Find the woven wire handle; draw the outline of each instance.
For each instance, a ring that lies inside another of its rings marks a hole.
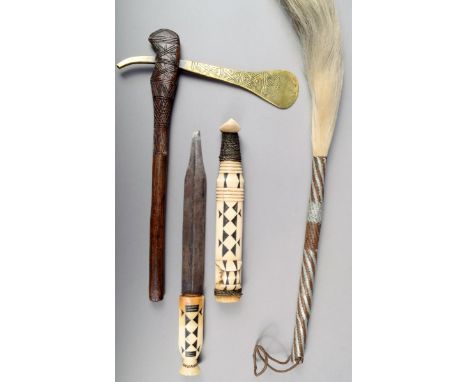
[[[313,175],[308,214],[306,226],[306,231],[304,244],[303,257],[296,314],[296,322],[291,356],[292,361],[301,363],[303,362],[305,346],[307,337],[308,324],[310,317],[315,274],[317,265],[318,247],[322,217],[322,207],[324,191],[324,182],[326,163],[326,157],[313,157]]]
[[[308,324],[310,317],[313,289],[317,263],[318,247],[322,217],[322,209],[326,163],[326,157],[313,157],[313,162],[312,183],[310,195],[305,235],[302,265],[299,286],[299,292],[297,304],[296,317],[292,350],[290,355],[286,360],[281,361],[271,356],[262,346],[257,344],[254,349],[254,373],[257,377],[262,374],[269,368],[274,371],[279,373],[290,371],[303,362],[305,347],[307,336]],[[260,370],[258,370],[257,360],[258,358],[263,361],[264,367]],[[284,369],[278,369],[275,364],[280,366],[291,365]]]

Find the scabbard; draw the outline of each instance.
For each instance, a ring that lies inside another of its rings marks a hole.
[[[244,209],[244,181],[237,124],[237,129],[231,129],[224,127],[229,125],[229,121],[221,127],[222,137],[219,172],[217,179],[216,196],[216,216],[215,287],[214,293],[216,301],[224,303],[231,303],[239,301],[242,294],[241,274],[242,266],[243,215]]]

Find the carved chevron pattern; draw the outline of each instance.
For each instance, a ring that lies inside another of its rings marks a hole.
[[[196,296],[187,296],[183,295],[179,297],[179,334],[178,343],[179,351],[182,357],[182,366],[180,370],[182,375],[195,375],[199,373],[198,359],[202,349],[203,341],[204,319],[204,296],[200,295]]]
[[[233,161],[220,161],[220,171],[217,178],[216,201],[216,248],[215,295],[241,295],[242,285],[241,286],[242,261],[243,221],[244,181],[241,162]]]
[[[175,96],[177,87],[178,67],[180,56],[180,51],[179,38],[174,32],[166,30],[162,30],[150,36],[150,40],[156,53],[155,64],[151,79],[151,84],[153,96],[153,103],[155,120],[154,121],[154,154],[158,153],[167,154],[168,148],[168,144],[169,126],[173,103]]]

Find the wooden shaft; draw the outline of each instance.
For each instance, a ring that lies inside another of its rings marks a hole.
[[[216,199],[216,258],[215,281],[215,295],[216,301],[224,303],[231,303],[239,301],[242,294],[241,276],[242,260],[243,211],[244,191],[244,181],[241,162],[231,161],[221,161],[217,180]]]
[[[164,267],[165,245],[165,208],[167,185],[167,174],[169,147],[169,131],[172,108],[177,88],[178,64],[180,57],[180,45],[178,35],[173,31],[162,29],[151,34],[149,39],[156,53],[155,64],[151,79],[151,87],[153,96],[154,118],[153,169],[152,174],[152,195],[150,229],[150,255],[149,296],[152,301],[159,301],[163,299],[164,293]]]
[[[152,196],[150,226],[150,258],[149,281],[149,299],[155,302],[162,300],[164,295],[164,275],[165,261],[164,257],[165,251],[165,207],[167,183],[167,172],[168,156],[157,152],[153,157],[152,182]]]
[[[195,296],[187,295],[181,295],[179,299],[179,334],[178,343],[179,351],[182,357],[182,365],[179,371],[183,376],[191,376],[198,375],[200,372],[198,361],[203,343],[203,328],[204,306],[204,295]]]

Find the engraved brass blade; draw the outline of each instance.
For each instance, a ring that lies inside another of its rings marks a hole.
[[[254,72],[236,70],[202,63],[188,60],[179,60],[179,68],[203,76],[228,83],[245,89],[251,92],[279,108],[284,109],[288,108],[293,105],[298,96],[299,86],[296,76],[291,72],[284,70],[274,70]],[[154,64],[156,59],[152,56],[140,56],[124,59],[116,65],[120,69],[132,64]]]

